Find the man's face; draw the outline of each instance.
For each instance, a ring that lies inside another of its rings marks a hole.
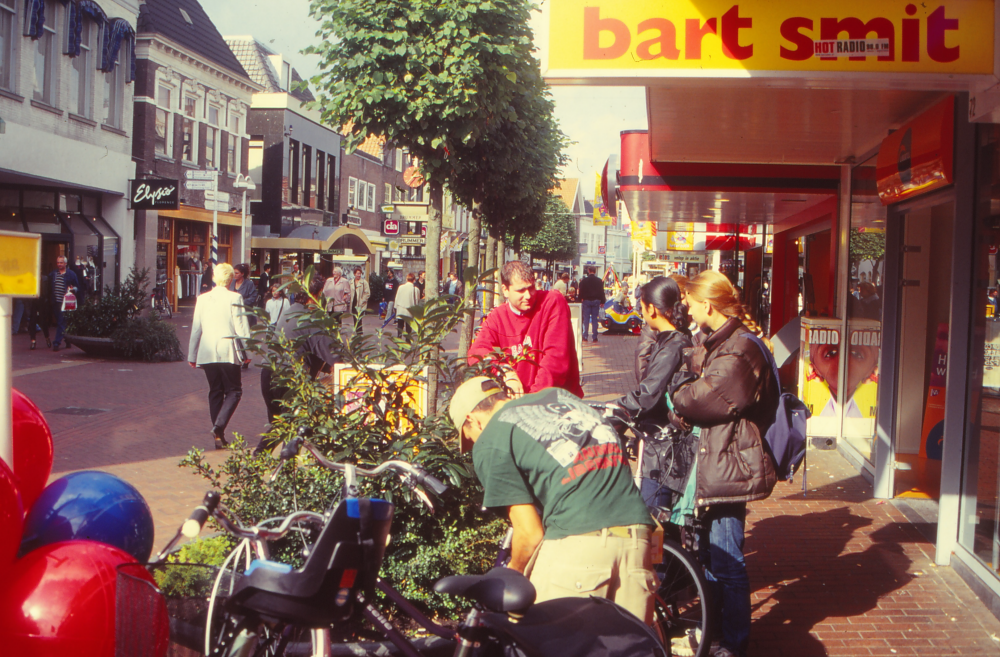
[[[418,277],[419,282],[423,282],[425,279],[425,273],[423,272],[421,272]]]
[[[530,310],[533,304],[536,294],[535,281],[533,276],[528,282],[515,275],[509,287],[505,285],[501,284],[502,292],[512,307],[520,312],[526,312]]]
[[[360,281],[362,278],[362,272],[358,271],[356,271],[355,274],[355,279],[356,281]]]
[[[338,282],[341,277],[340,273],[336,271],[333,272],[333,276],[335,283],[337,280]]]
[[[57,269],[60,273],[64,273],[66,271],[67,263],[66,258],[61,256],[57,258],[56,265]]]

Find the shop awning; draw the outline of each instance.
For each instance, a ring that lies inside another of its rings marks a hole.
[[[287,251],[313,251],[318,252],[329,251],[338,241],[342,240],[346,243],[344,247],[365,253],[365,255],[359,256],[362,260],[367,259],[367,254],[375,254],[375,249],[367,236],[359,229],[346,226],[335,227],[304,225],[296,228],[284,237],[265,237],[253,236],[251,242],[251,248],[258,249],[275,249]]]
[[[182,204],[179,210],[158,210],[158,216],[168,218],[213,223],[213,211],[202,208],[195,207]],[[218,223],[224,225],[241,227],[243,221],[242,214],[218,211]],[[248,224],[250,219],[248,214],[247,218]]]

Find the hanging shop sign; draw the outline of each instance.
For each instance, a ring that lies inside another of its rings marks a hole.
[[[358,211],[353,208],[349,208],[342,216],[342,224],[347,225],[361,225],[361,217]]]
[[[656,253],[657,260],[677,263],[702,264],[706,263],[706,255],[698,254],[669,251]]]
[[[41,266],[41,247],[42,239],[40,234],[8,231],[0,231],[0,283],[0,296],[36,298],[40,295]]]
[[[130,209],[137,210],[177,210],[179,206],[179,180],[167,180],[156,178],[130,180]]]
[[[385,219],[383,222],[383,235],[398,235],[400,231],[400,224],[399,220],[395,219]]]
[[[401,245],[414,245],[421,246],[425,244],[426,240],[424,237],[410,236],[400,236],[395,240]]]
[[[884,206],[951,184],[953,180],[953,154],[954,98],[950,96],[915,119],[905,124],[882,141],[878,154],[876,171],[878,194]]]
[[[617,0],[551,0],[541,5],[548,39],[542,39],[542,71],[548,80],[583,81],[590,78],[681,77],[746,77],[750,72],[781,73],[783,77],[806,77],[817,72],[992,75],[994,66],[994,3],[985,1],[910,3],[873,2],[869,0],[816,0],[806,3],[756,1],[735,3],[730,0],[638,0],[630,3]]]

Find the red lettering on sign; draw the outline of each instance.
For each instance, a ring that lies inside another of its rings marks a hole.
[[[702,26],[699,19],[686,19],[685,47],[685,59],[701,59],[702,40],[708,33],[717,34],[717,18],[709,18]]]
[[[739,5],[735,5],[722,16],[721,23],[721,36],[723,52],[727,57],[737,60],[745,60],[753,55],[753,45],[739,46],[739,29],[752,27],[752,18],[743,18],[739,16]]]
[[[957,30],[959,26],[959,19],[945,19],[945,6],[940,6],[929,15],[927,21],[927,48],[928,54],[932,60],[943,63],[955,61],[959,58],[960,46],[949,47],[945,46],[945,32],[949,30]]]
[[[630,31],[623,21],[613,18],[600,18],[600,7],[584,7],[584,59],[615,59],[622,56],[628,51],[631,41]],[[610,46],[602,48],[600,42],[602,32],[610,32],[615,39]]]
[[[642,42],[637,48],[637,54],[641,59],[649,60],[661,57],[674,60],[678,59],[680,52],[676,45],[676,28],[672,22],[663,18],[651,18],[640,23],[638,27],[639,34],[649,30],[659,30],[659,36]],[[659,45],[659,52],[655,54],[651,50],[654,45]]]

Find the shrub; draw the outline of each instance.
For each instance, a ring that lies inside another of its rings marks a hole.
[[[233,541],[226,534],[212,537],[204,538],[185,545],[168,557],[167,564],[200,564],[220,567],[234,547]],[[199,595],[204,587],[205,576],[203,571],[180,567],[168,567],[154,571],[157,585],[169,597],[185,597]]]
[[[184,359],[173,326],[161,320],[155,313],[149,319],[138,316],[147,307],[148,269],[137,270],[133,267],[119,289],[115,290],[108,286],[100,297],[90,296],[81,307],[67,314],[67,334],[85,337],[111,338],[116,348],[129,358],[140,358],[147,361],[176,361]]]
[[[376,273],[372,273],[369,277],[369,282],[371,293],[369,304],[378,310],[379,303],[384,300],[385,292],[384,287],[386,278]]]

